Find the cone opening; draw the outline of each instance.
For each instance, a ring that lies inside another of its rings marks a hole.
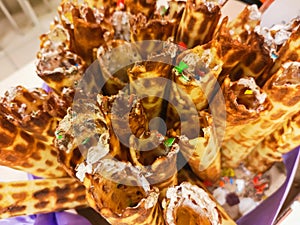
[[[299,85],[300,83],[300,63],[298,62],[287,62],[289,63],[285,63],[282,68],[282,71],[279,71],[280,73],[279,77],[276,80],[274,84],[278,86],[285,85]]]
[[[176,212],[176,225],[200,225],[198,224],[205,225],[211,225],[211,223],[209,219],[205,216],[198,212],[197,212],[190,208],[186,206],[182,206],[178,208]]]
[[[102,203],[104,208],[109,208],[113,212],[117,214],[121,214],[128,208],[133,208],[137,206],[140,202],[140,201],[146,197],[146,191],[136,183],[135,185],[133,180],[131,186],[123,184],[129,181],[117,183],[105,179],[105,182],[99,183],[93,182],[94,188],[93,192],[97,204]]]

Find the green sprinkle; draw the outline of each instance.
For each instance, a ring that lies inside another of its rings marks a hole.
[[[160,11],[162,17],[165,13],[166,13],[167,9],[166,7],[162,7]]]
[[[185,81],[189,81],[189,78],[183,74],[181,76]]]
[[[177,73],[182,73],[184,69],[187,69],[188,67],[188,65],[182,61],[181,60],[178,66],[175,66],[175,69],[179,72]]]
[[[171,147],[173,144],[175,140],[175,138],[171,138],[167,139],[165,142],[164,140],[164,145],[167,147]]]
[[[58,140],[61,140],[63,138],[63,134],[62,136],[61,131],[57,131],[56,130],[55,135]]]
[[[83,140],[82,144],[84,145],[88,142],[90,138],[87,138]]]

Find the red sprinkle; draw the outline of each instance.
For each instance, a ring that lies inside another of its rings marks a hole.
[[[259,177],[257,176],[255,176],[252,181],[253,181],[254,185],[258,185],[259,183]]]
[[[224,187],[225,186],[225,182],[221,180],[219,183],[220,188],[221,187]]]
[[[210,187],[214,185],[213,184],[211,181],[207,180],[206,179],[203,183],[206,187]]]
[[[258,194],[263,194],[264,190],[268,187],[268,183],[263,183],[263,184],[255,186],[256,192]]]
[[[187,45],[183,42],[178,42],[178,45],[183,48],[186,49],[187,49]]]
[[[124,0],[118,0],[117,2],[117,6],[123,8],[124,6]]]

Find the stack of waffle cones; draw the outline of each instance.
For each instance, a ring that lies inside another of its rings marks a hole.
[[[188,219],[190,224],[235,224],[202,185],[202,181],[215,182],[220,176],[222,169],[238,167],[242,163],[255,172],[264,172],[285,153],[298,145],[300,93],[299,66],[299,26],[295,25],[290,36],[277,53],[277,59],[272,58],[272,49],[266,47],[265,38],[258,32],[260,14],[255,6],[248,7],[233,21],[229,23],[226,17],[221,20],[221,7],[227,1],[191,0],[184,2],[171,0],[163,4],[153,1],[86,1],[81,4],[75,1],[62,1],[59,10],[59,19],[54,21],[49,33],[42,35],[37,65],[38,75],[55,91],[49,94],[38,89],[32,92],[20,87],[1,101],[0,114],[0,135],[5,138],[0,140],[1,153],[0,162],[4,165],[23,170],[45,178],[66,179],[73,188],[85,186],[88,203],[111,224],[186,224]],[[45,171],[41,167],[41,161],[54,169]],[[83,199],[78,197],[80,201],[74,204],[83,205]],[[190,166],[182,168],[186,162]]]

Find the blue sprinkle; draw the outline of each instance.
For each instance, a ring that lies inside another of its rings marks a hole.
[[[273,59],[277,59],[278,57],[278,55],[277,55],[273,52],[272,51],[271,58]]]

